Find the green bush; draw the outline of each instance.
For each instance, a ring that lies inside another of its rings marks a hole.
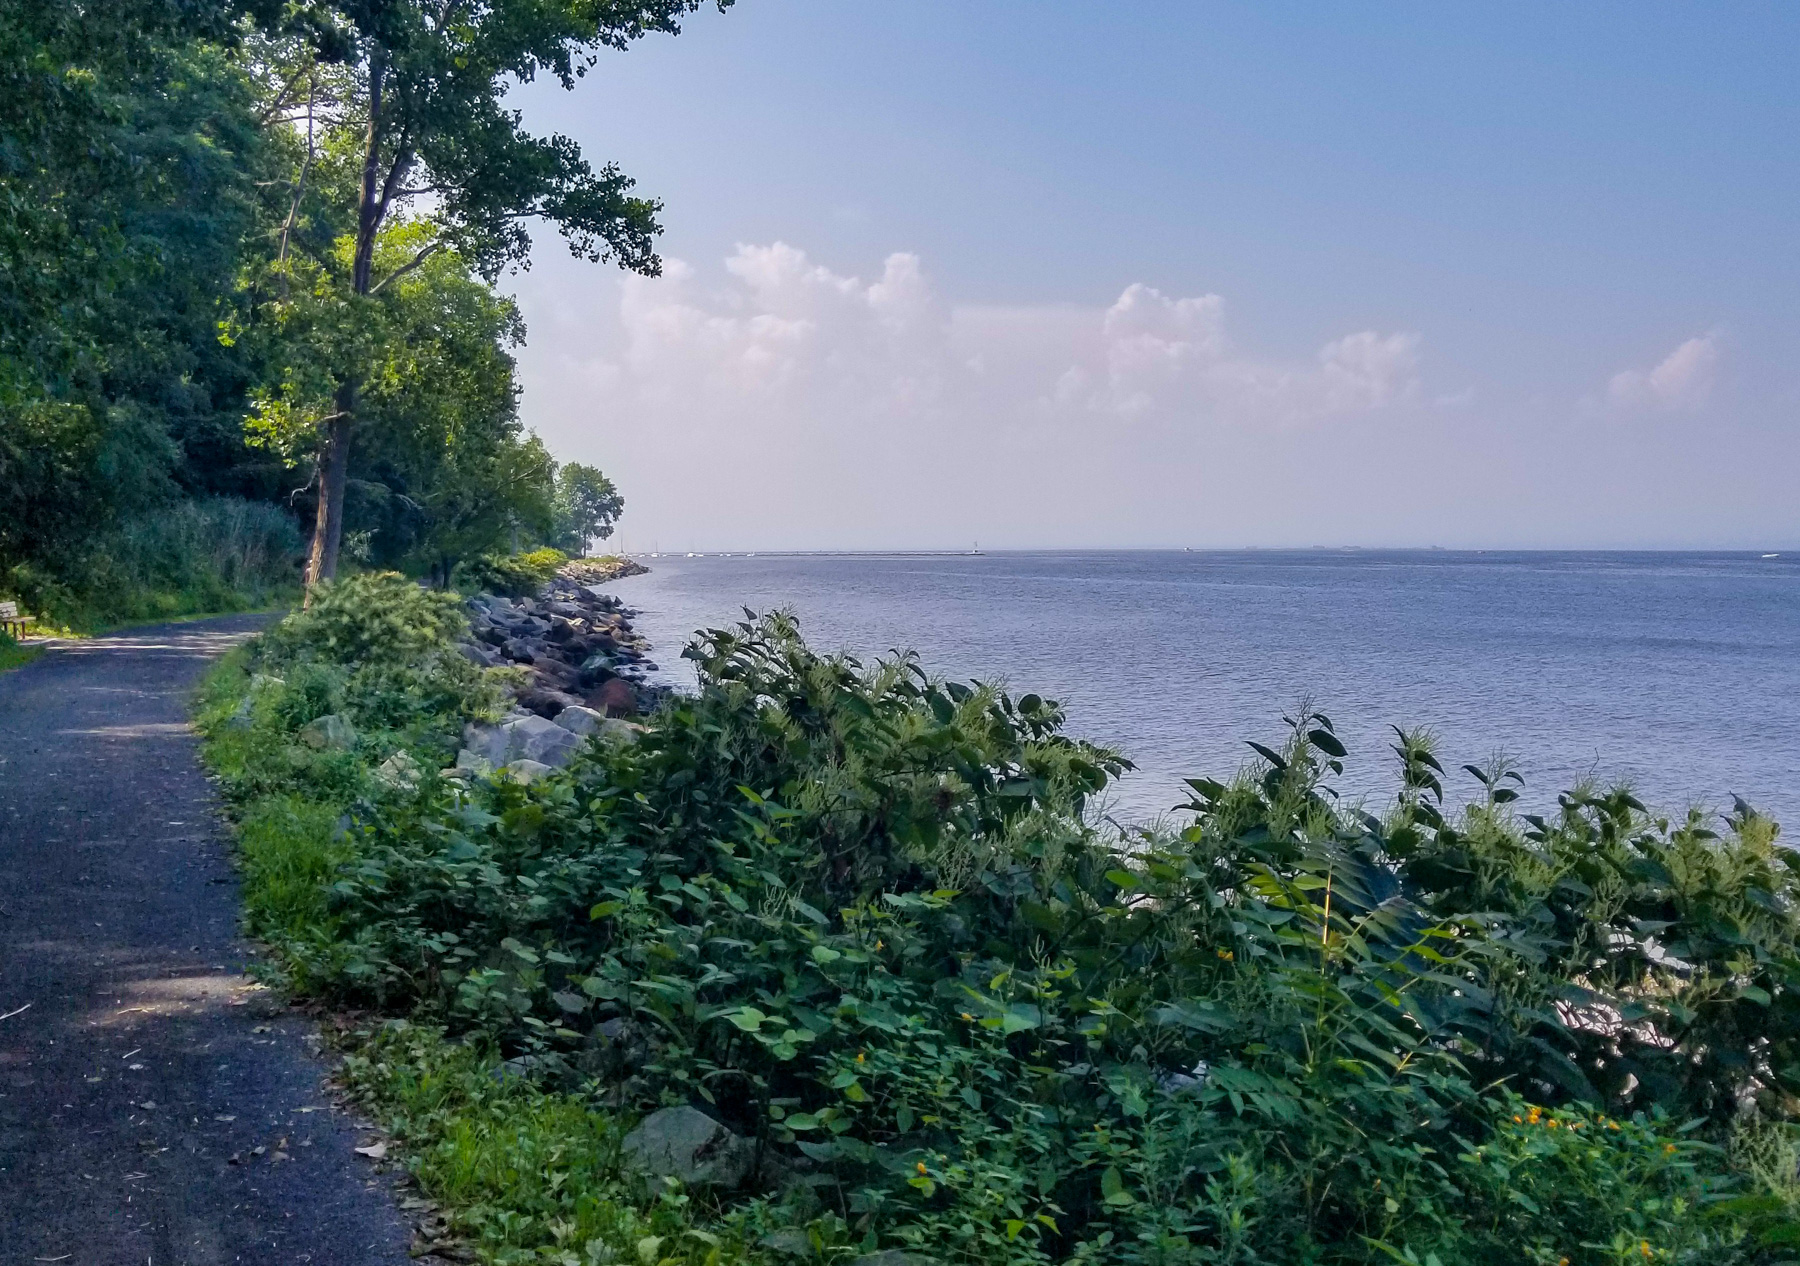
[[[1625,791],[1571,790],[1552,819],[1514,813],[1514,775],[1476,768],[1480,797],[1457,813],[1444,807],[1444,773],[1425,735],[1400,735],[1400,795],[1382,816],[1341,806],[1329,787],[1348,757],[1328,718],[1307,710],[1232,783],[1199,779],[1177,826],[1121,832],[1096,820],[1089,805],[1127,765],[1116,753],[1066,737],[1055,703],[931,678],[908,656],[871,664],[814,654],[783,616],[708,634],[692,649],[702,689],[663,708],[636,744],[592,745],[566,773],[528,786],[488,780],[463,790],[428,778],[415,795],[354,802],[333,879],[292,952],[310,989],[416,1016],[479,1048],[528,1057],[542,1078],[516,1136],[494,1137],[491,1103],[447,1102],[414,1153],[499,1260],[609,1260],[623,1242],[602,1229],[593,1254],[558,1227],[593,1227],[576,1202],[654,1238],[658,1192],[632,1193],[603,1155],[615,1121],[666,1103],[698,1102],[763,1149],[762,1188],[730,1199],[681,1192],[684,1253],[757,1258],[765,1230],[799,1227],[827,1260],[892,1246],[953,1262],[1233,1263],[1778,1263],[1796,1235],[1792,1147],[1752,1164],[1739,1140],[1787,1128],[1800,1083],[1794,1038],[1800,879],[1772,824],[1743,804],[1724,821],[1657,819]],[[586,1177],[555,1193],[511,1167],[564,1134]],[[370,1094],[400,1103],[435,1046],[409,1029],[410,1054],[365,1079]],[[350,707],[363,666],[343,665],[341,685],[282,685],[313,700],[286,715],[265,699],[273,733],[317,706]]]
[[[425,589],[396,572],[368,572],[316,586],[306,609],[288,618],[269,634],[269,643],[277,654],[293,659],[309,659],[332,664],[351,665],[404,663],[450,649],[469,623],[456,594]]]
[[[1697,820],[1670,826],[1622,795],[1568,794],[1557,822],[1512,818],[1503,777],[1455,821],[1441,810],[1435,757],[1417,736],[1404,737],[1402,797],[1384,820],[1339,809],[1326,788],[1345,754],[1325,717],[1302,714],[1259,771],[1227,785],[1198,779],[1186,830],[1112,836],[1083,812],[1124,761],[1064,736],[1055,704],[931,680],[907,658],[872,666],[814,656],[784,619],[711,634],[696,650],[703,691],[668,707],[635,746],[596,748],[566,777],[528,788],[499,782],[425,817],[365,816],[332,907],[356,946],[338,988],[346,997],[417,1009],[600,1084],[622,1110],[693,1099],[814,1178],[786,1196],[799,1220],[840,1210],[859,1245],[909,1247],[959,1261],[1370,1261],[1393,1249],[1508,1261],[1517,1226],[1480,1245],[1455,1229],[1481,1177],[1455,1159],[1495,1143],[1493,1086],[1513,1085],[1556,1110],[1584,1099],[1625,1120],[1652,1105],[1725,1129],[1737,1102],[1778,1111],[1795,1080],[1788,1020],[1796,936],[1794,875],[1765,820],[1744,809],[1719,838]],[[1696,1223],[1702,1202],[1731,1187],[1721,1164],[1657,1234],[1676,1260],[1732,1261],[1734,1231]],[[1627,1234],[1635,1224],[1596,1186],[1586,1213],[1547,1216]]]
[[[568,561],[568,556],[555,549],[546,547],[527,552],[508,555],[487,554],[461,565],[457,573],[458,582],[471,591],[493,593],[517,598],[534,596],[555,577],[558,569]]]
[[[180,501],[129,521],[91,541],[53,568],[42,563],[17,565],[0,579],[0,588],[18,594],[30,609],[71,627],[90,629],[127,621],[263,607],[297,594],[301,540],[293,518],[275,506],[225,496],[194,501]]]

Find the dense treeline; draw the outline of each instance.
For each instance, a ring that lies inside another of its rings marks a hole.
[[[334,6],[134,0],[104,6],[0,0],[0,594],[78,624],[263,599],[299,583],[302,534],[312,531],[315,574],[332,575],[342,541],[349,558],[449,580],[457,565],[484,553],[547,543],[577,550],[609,530],[623,503],[598,470],[559,466],[519,422],[512,350],[524,335],[517,309],[494,285],[527,251],[529,218],[560,222],[577,252],[654,272],[655,209],[612,167],[595,174],[567,139],[531,137],[501,103],[508,84],[544,71],[571,82],[601,48],[674,27],[692,0],[593,5],[434,5],[376,0]]]

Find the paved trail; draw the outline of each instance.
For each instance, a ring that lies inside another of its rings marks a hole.
[[[64,1262],[71,1266],[212,1266],[215,1262],[356,1266],[405,1262],[408,1236],[388,1190],[350,1150],[360,1141],[352,1123],[329,1109],[307,1024],[281,1009],[242,975],[247,950],[236,934],[237,891],[211,794],[186,719],[187,697],[211,658],[256,627],[256,616],[153,628],[53,649],[33,664],[0,676],[0,1184],[0,1264]]]

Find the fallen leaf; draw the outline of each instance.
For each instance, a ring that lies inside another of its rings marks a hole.
[[[216,1115],[213,1119],[218,1122],[227,1123],[235,1121],[235,1115]]]
[[[357,1153],[375,1160],[384,1159],[387,1153],[387,1146],[385,1142],[377,1142],[367,1146],[357,1147],[352,1149]]]

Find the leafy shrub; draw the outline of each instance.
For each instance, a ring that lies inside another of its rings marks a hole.
[[[517,598],[534,596],[555,577],[558,569],[569,560],[567,555],[555,549],[546,547],[527,552],[508,555],[487,554],[463,564],[458,570],[458,579],[466,588],[479,592],[488,592]]]
[[[130,520],[86,543],[80,552],[63,559],[53,568],[41,563],[16,565],[4,578],[5,588],[19,594],[30,608],[76,628],[92,628],[124,621],[262,607],[296,592],[301,543],[293,518],[275,506],[225,496],[193,501],[180,501]]]
[[[1116,754],[1064,737],[1055,704],[931,679],[908,657],[865,666],[808,651],[789,620],[775,618],[706,636],[696,648],[702,692],[669,706],[637,745],[594,748],[567,776],[536,785],[489,784],[441,808],[364,816],[332,906],[354,948],[337,990],[486,1034],[573,1079],[594,1075],[620,1110],[695,1100],[811,1178],[784,1196],[793,1220],[843,1218],[858,1247],[905,1246],[959,1261],[1364,1262],[1407,1251],[1498,1263],[1529,1241],[1576,1251],[1545,1228],[1641,1237],[1670,1260],[1752,1260],[1732,1226],[1703,1227],[1695,1210],[1732,1186],[1718,1153],[1693,1151],[1653,1120],[1629,1139],[1673,1141],[1689,1169],[1632,1170],[1614,1155],[1533,1151],[1495,1120],[1495,1086],[1514,1084],[1561,1114],[1583,1099],[1619,1121],[1655,1103],[1726,1129],[1732,1103],[1781,1112],[1794,1076],[1787,1030],[1796,939],[1794,869],[1773,849],[1774,825],[1742,808],[1721,837],[1697,819],[1671,826],[1623,794],[1569,793],[1558,821],[1511,817],[1505,778],[1484,770],[1484,799],[1452,819],[1428,742],[1402,735],[1403,793],[1386,819],[1338,809],[1326,785],[1346,755],[1326,717],[1298,715],[1285,743],[1231,785],[1196,779],[1185,830],[1111,835],[1087,820],[1086,802],[1126,765]],[[1487,1239],[1457,1229],[1472,1200],[1494,1201]],[[1522,1223],[1507,1203],[1518,1191],[1550,1212]]]
[[[269,634],[269,642],[280,656],[346,665],[403,663],[451,649],[458,635],[467,629],[467,618],[456,594],[427,590],[396,572],[371,572],[317,585],[307,608],[285,620]]]
[[[406,1012],[502,1054],[528,1054],[547,1082],[521,1099],[470,1096],[467,1067],[415,1153],[500,1260],[589,1252],[566,1228],[624,1227],[753,1258],[765,1229],[801,1226],[827,1259],[893,1246],[956,1262],[1243,1263],[1779,1262],[1796,1233],[1792,1140],[1749,1149],[1790,1117],[1797,1083],[1791,1032],[1800,880],[1771,823],[1743,804],[1724,821],[1656,819],[1624,791],[1571,790],[1553,819],[1514,814],[1511,774],[1470,767],[1480,798],[1454,814],[1444,806],[1444,773],[1425,735],[1400,734],[1401,793],[1383,817],[1339,806],[1329,786],[1348,756],[1327,718],[1308,709],[1232,783],[1197,779],[1181,826],[1121,832],[1094,822],[1088,805],[1127,764],[1115,753],[1066,737],[1055,703],[932,679],[909,656],[873,663],[815,655],[781,616],[705,635],[692,649],[702,689],[665,707],[636,744],[593,745],[565,774],[531,785],[426,783],[412,797],[346,796],[352,827],[331,843],[333,872],[284,944],[306,987]],[[286,736],[302,714],[328,704],[425,745],[471,706],[452,689],[413,710],[367,699],[425,695],[408,677],[442,650],[387,665],[308,659],[284,635],[260,652],[289,675],[253,698],[254,764],[309,779]],[[681,1218],[616,1175],[612,1121],[684,1100],[701,1104],[763,1149],[765,1188],[724,1205],[684,1192]],[[365,1079],[393,1104],[428,1097],[433,1044],[414,1028]],[[522,1172],[565,1136],[590,1178],[564,1192]],[[363,768],[405,737],[376,729]],[[597,1261],[624,1243],[601,1228]],[[314,844],[293,876],[318,874]]]

